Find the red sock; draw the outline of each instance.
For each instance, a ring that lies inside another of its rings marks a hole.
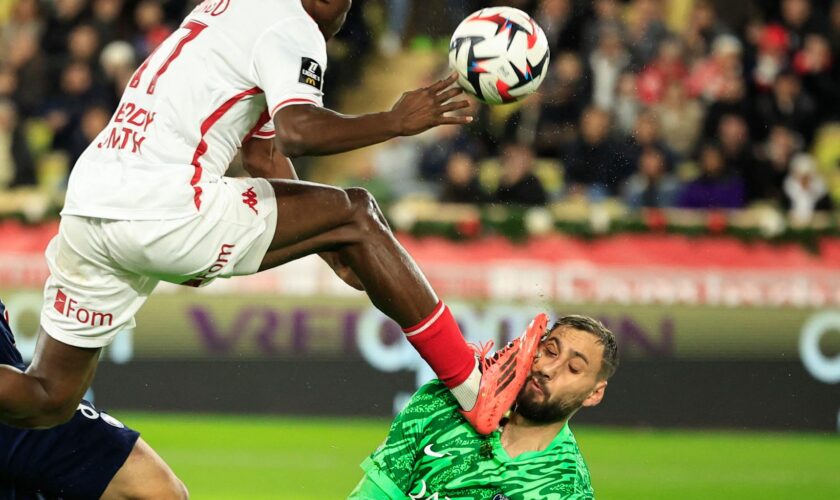
[[[406,334],[408,340],[423,358],[431,367],[441,381],[450,389],[456,387],[465,381],[475,368],[475,355],[466,343],[458,325],[447,306],[441,300],[430,315],[418,324],[414,326],[403,330]]]

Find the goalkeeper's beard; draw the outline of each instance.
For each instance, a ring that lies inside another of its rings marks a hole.
[[[566,420],[574,414],[582,405],[587,396],[586,394],[561,397],[554,400],[550,397],[548,390],[540,380],[532,375],[519,394],[516,401],[515,412],[529,421],[542,424],[548,424],[560,422]],[[541,388],[542,394],[531,389],[530,384],[531,379]]]

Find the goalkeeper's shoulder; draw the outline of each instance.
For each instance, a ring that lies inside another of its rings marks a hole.
[[[403,413],[420,413],[431,414],[442,410],[458,408],[458,403],[448,388],[439,379],[434,379],[421,386],[413,395],[403,411]]]

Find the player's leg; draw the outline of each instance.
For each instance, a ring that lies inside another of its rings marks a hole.
[[[117,250],[116,245],[103,242],[101,220],[70,216],[62,218],[59,234],[50,242],[45,255],[50,272],[45,288],[38,342],[33,360],[24,374],[10,367],[0,367],[0,422],[19,427],[33,428],[52,427],[70,419],[93,379],[101,348],[109,344],[117,333],[133,324],[134,316],[156,285],[156,280],[122,270],[112,262],[111,253]]]
[[[335,251],[360,280],[374,305],[398,323],[406,332],[408,339],[439,377],[451,390],[463,408],[487,416],[484,403],[492,399],[513,401],[527,374],[527,370],[516,367],[530,366],[538,334],[529,332],[529,342],[508,351],[503,358],[512,362],[485,366],[484,376],[479,372],[474,353],[466,344],[458,326],[447,307],[439,300],[419,268],[390,232],[373,198],[363,189],[342,190],[332,187],[292,181],[273,181],[278,209],[277,230],[260,269],[277,266],[308,254],[325,251]],[[487,419],[489,424],[475,426],[481,432],[491,432],[506,409],[499,411],[497,407]],[[474,426],[477,415],[469,415]]]
[[[101,498],[105,500],[116,500],[133,499],[140,500],[151,499],[172,500],[185,499],[189,497],[187,489],[183,483],[163,460],[141,437],[135,445],[125,463],[119,470],[110,483]]]

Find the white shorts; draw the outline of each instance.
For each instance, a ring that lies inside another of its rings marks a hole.
[[[109,345],[118,331],[134,327],[134,316],[160,281],[198,287],[206,285],[217,278],[257,273],[274,235],[277,218],[277,206],[272,185],[265,179],[223,177],[217,183],[204,183],[201,210],[195,216],[171,220],[117,220],[63,215],[58,235],[53,238],[45,252],[50,274],[45,286],[41,325],[50,336],[63,343],[84,348],[95,348]]]

